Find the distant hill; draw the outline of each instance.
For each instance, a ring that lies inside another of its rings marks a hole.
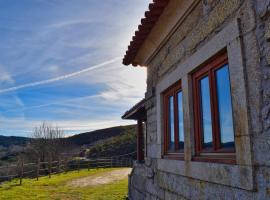
[[[27,144],[30,140],[31,139],[26,137],[10,136],[4,136],[0,135],[0,146],[7,147],[7,148],[11,146],[12,145],[16,145],[23,146]]]
[[[136,127],[135,125],[128,125],[126,126],[120,126],[103,129],[93,131],[79,134],[74,135],[67,138],[69,142],[81,146],[81,145],[85,145],[92,144],[98,141],[114,137],[125,134],[131,132],[133,132],[135,135]]]
[[[130,125],[126,126],[120,126],[103,129],[98,130],[94,131],[75,135],[68,138],[69,142],[74,145],[81,146],[81,156],[88,157],[108,157],[126,154],[136,151],[136,125]],[[133,158],[135,155],[133,153]]]

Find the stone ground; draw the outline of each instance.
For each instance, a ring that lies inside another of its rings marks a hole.
[[[117,181],[127,178],[128,174],[130,174],[132,169],[130,168],[124,168],[122,169],[118,169],[107,172],[104,172],[100,174],[97,174],[73,180],[66,185],[76,187],[81,187],[94,186],[108,184]]]

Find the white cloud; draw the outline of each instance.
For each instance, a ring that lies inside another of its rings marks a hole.
[[[13,78],[11,76],[6,70],[6,66],[5,68],[4,66],[0,64],[0,85],[7,85],[14,84],[15,82]]]
[[[83,74],[84,73],[94,70],[109,64],[117,61],[121,59],[121,58],[119,57],[106,61],[102,63],[89,67],[82,70],[78,71],[68,74],[45,80],[41,81],[34,82],[20,85],[4,89],[0,89],[0,93],[2,93],[14,91],[21,89],[38,86],[47,84],[62,80],[66,79]]]

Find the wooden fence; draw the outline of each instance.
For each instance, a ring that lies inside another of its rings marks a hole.
[[[43,162],[39,160],[35,163],[26,163],[22,160],[18,161],[17,165],[11,165],[0,167],[0,183],[2,182],[11,181],[12,179],[17,178],[21,186],[23,178],[36,178],[37,180],[42,176],[47,176],[51,177],[53,174],[64,173],[71,171],[75,171],[75,170],[79,171],[82,169],[89,169],[87,170],[101,168],[126,167],[132,167],[133,163],[131,158],[112,157],[110,158],[106,158],[86,159],[66,160],[62,160]]]

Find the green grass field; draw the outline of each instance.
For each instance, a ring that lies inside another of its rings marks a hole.
[[[20,187],[18,184],[18,180],[14,180],[10,182],[0,186],[0,199],[3,200],[52,200],[116,200],[122,200],[126,199],[128,182],[127,178],[107,184],[103,185],[80,187],[72,187],[67,185],[70,181],[89,176],[93,176],[102,175],[102,173],[107,172],[114,169],[94,169],[89,171],[85,170],[70,172],[63,174],[54,175],[50,178],[46,177],[41,177],[38,182],[34,179],[23,179],[23,183]]]

